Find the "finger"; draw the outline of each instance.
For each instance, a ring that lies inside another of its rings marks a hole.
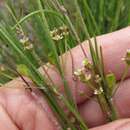
[[[80,85],[80,89],[75,89],[75,86],[72,84],[75,84],[75,82],[73,82],[71,75],[72,77],[72,73],[68,72],[71,71],[71,68],[69,63],[70,63],[71,58],[69,59],[70,56],[69,53],[67,54],[68,56],[67,58],[68,60],[66,64],[66,76],[68,80],[69,84],[71,84],[73,89],[73,93],[76,91],[74,90],[82,91],[80,90],[84,91],[84,89],[83,85],[84,87],[83,83],[82,86],[80,83],[79,87]],[[81,67],[81,63],[84,57],[82,50],[81,51],[79,46],[77,47],[72,50],[74,59],[76,60],[74,60],[75,66],[75,68],[77,68]],[[123,44],[126,46],[128,42],[128,34],[130,33],[128,33],[130,29],[128,28],[125,29],[118,32],[116,32],[114,34],[114,36],[115,34],[116,33],[119,35],[120,34],[121,36],[123,32],[124,33],[126,37],[123,37],[124,40],[121,41],[124,41]],[[53,70],[53,69],[48,70],[52,72],[49,72],[49,75],[50,73],[53,79],[54,77],[54,81],[57,80],[56,82],[60,85],[58,86],[63,86],[62,82],[60,82],[56,79],[59,79],[60,81],[60,77],[59,76],[55,76],[58,74],[54,71]],[[13,86],[19,86],[19,81],[14,81],[15,83],[11,86],[15,87]],[[79,102],[83,101],[83,98],[79,96],[75,96],[78,97],[77,100]],[[115,38],[115,36],[113,37],[112,35],[113,35],[113,34],[107,34],[107,35],[102,36],[105,37],[109,37],[108,35],[110,35],[112,36],[109,36],[114,38],[111,39]],[[87,88],[86,90],[86,94],[87,96],[91,93],[90,92]],[[52,127],[52,125],[50,125],[46,127],[51,127],[47,129],[51,129]],[[106,49],[106,52],[104,48],[104,54],[107,53],[108,53]],[[47,120],[46,120],[44,125],[48,124],[49,123],[45,123],[49,121]],[[119,40],[120,37],[117,38],[120,42],[121,40],[122,39]],[[101,42],[104,44],[105,44],[105,41]],[[75,94],[76,95],[78,95],[79,92]],[[26,113],[25,116],[26,118],[26,116],[28,117]],[[101,40],[101,37],[98,38]],[[46,116],[44,115],[45,113],[44,111],[43,115]],[[32,117],[30,120],[33,119]],[[77,52],[77,53],[74,52],[78,51]],[[84,100],[86,98],[85,96]],[[24,106],[26,106],[25,103]],[[25,122],[25,121],[26,120],[22,121]],[[116,43],[116,40],[114,40],[115,41]],[[13,109],[15,108],[14,106]],[[35,112],[30,112],[33,113]],[[16,114],[15,112],[14,115]],[[24,119],[24,118],[20,118],[23,119]],[[86,46],[85,44],[84,46]],[[79,57],[81,58],[78,58]],[[70,67],[70,70],[69,69]],[[12,112],[13,114],[13,111]],[[33,117],[33,114],[32,115]]]
[[[124,120],[119,120],[105,125],[97,127],[90,129],[91,130],[129,130],[130,128],[130,119],[122,119]]]
[[[105,122],[106,124],[106,118],[102,111],[100,106],[99,106],[98,102],[96,102],[92,99],[90,100],[89,100],[79,106],[79,110],[81,114],[81,115],[89,126],[91,127],[104,124]],[[125,80],[123,83],[121,83],[120,87],[115,95],[113,100],[114,102],[114,104],[116,108],[119,118],[129,118],[130,116],[130,95],[129,97],[130,93],[130,79]]]
[[[111,33],[96,37],[98,42],[102,47],[103,49],[103,53],[105,68],[105,72],[109,72],[109,71],[113,72],[116,76],[119,81],[120,79],[125,67],[125,65],[121,59],[125,56],[126,52],[126,50],[130,48],[130,27],[127,27],[127,28]],[[82,66],[82,62],[85,57],[82,48],[81,50],[81,46],[77,46],[71,50],[71,54],[70,52],[68,52],[62,56],[62,57],[65,62],[64,70],[65,72],[65,76],[67,80],[70,87],[70,89],[72,92],[72,93],[76,99],[77,102],[79,103],[83,102],[86,98],[92,95],[92,93],[89,89],[85,87],[86,86],[78,81],[74,81],[73,78],[73,72],[72,68],[74,69],[81,68]],[[56,85],[63,89],[63,83],[59,75],[55,70],[57,70],[53,68],[55,67],[51,67],[47,69],[49,75],[53,81]],[[82,44],[85,52],[88,56],[89,59],[91,59],[90,56],[88,44],[88,42],[87,41]],[[44,73],[42,68],[40,68],[40,72],[43,73]],[[72,58],[73,60],[73,65],[72,62]],[[80,96],[83,95],[85,96]]]
[[[8,114],[2,106],[0,104],[0,129],[3,130],[19,130]]]
[[[5,87],[0,88],[0,102],[7,112],[10,117],[20,130],[44,130],[42,129],[48,130],[52,130],[56,129],[60,127],[52,112],[47,104],[47,103],[43,96],[40,92],[36,90],[31,93],[30,91],[25,90],[24,86],[26,85],[19,79],[16,80],[14,80],[9,83],[10,87],[8,87],[8,83]],[[1,114],[1,108],[0,111],[0,128],[1,130],[5,130],[7,129],[1,129],[1,123],[3,123],[3,124],[2,128],[9,126],[7,124],[9,124],[10,125],[11,123],[7,121],[5,125],[2,121],[2,118],[4,121],[4,117]],[[14,127],[14,129],[9,129],[12,130],[18,130]],[[19,82],[19,84],[16,83]],[[12,128],[13,126],[10,126]],[[14,87],[15,85],[15,89]],[[17,81],[18,80],[20,81]]]
[[[16,80],[15,80],[6,85],[5,88],[0,88],[0,103],[7,111],[8,115],[10,115],[10,117],[20,130],[42,130],[43,128],[49,130],[51,130],[56,129],[60,127],[51,111],[43,97],[43,96],[39,91],[35,91],[35,93],[28,93],[23,86],[25,85],[21,80],[17,79],[19,83],[18,85]],[[8,85],[10,85],[9,89],[8,86]],[[15,86],[15,89],[12,87]],[[90,118],[92,115],[89,116],[89,117]],[[100,116],[99,119],[100,121]],[[95,114],[94,112],[93,114]]]

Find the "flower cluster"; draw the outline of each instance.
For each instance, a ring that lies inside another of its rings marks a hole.
[[[93,74],[92,70],[93,72],[93,66],[87,58],[85,58],[82,63],[83,67],[80,69],[76,69],[78,70],[74,71],[74,75],[82,82],[84,83],[93,90],[95,95],[98,95],[103,93],[103,90],[100,84],[101,84],[102,80],[100,76],[101,75]]]
[[[21,40],[20,38],[20,41],[23,45],[25,50],[29,50],[33,49],[33,44],[30,42],[28,37],[24,36]]]
[[[50,34],[53,40],[56,41],[62,40],[65,36],[69,35],[69,30],[67,26],[62,26],[58,28],[53,29],[55,30],[50,31]]]
[[[23,47],[24,45],[24,50],[29,50],[33,49],[33,45],[30,41],[29,39],[20,28],[17,28],[17,33],[19,37],[20,41],[19,39],[20,43],[22,43]]]

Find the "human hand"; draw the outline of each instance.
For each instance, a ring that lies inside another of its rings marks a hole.
[[[55,118],[42,95],[39,91],[35,89],[32,93],[25,90],[25,85],[19,78],[10,82],[4,86],[0,88],[0,129],[3,130],[57,130],[57,123]],[[114,102],[120,118],[126,118],[128,119],[123,119],[104,125],[103,124],[107,122],[104,116],[98,103],[94,99],[93,93],[87,88],[82,83],[73,81],[72,76],[72,65],[71,56],[69,52],[62,57],[66,59],[65,70],[66,78],[71,88],[70,88],[73,94],[74,98],[78,105],[79,110],[83,118],[89,127],[94,127],[89,130],[130,130],[130,109],[129,111],[130,105],[129,98],[130,92],[130,78],[126,79],[121,85],[114,97]],[[112,71],[116,76],[119,82],[125,67],[125,65],[121,59],[126,53],[126,50],[130,48],[130,27],[126,28],[121,30],[113,33],[100,36],[97,38],[98,42],[102,46],[103,50],[103,54],[105,67],[105,73]],[[80,46],[76,46],[71,52],[73,56],[74,61],[74,68],[81,68],[81,63],[84,58],[84,56]],[[61,87],[63,86],[62,82],[56,71],[55,72],[52,66],[47,70],[54,83]],[[87,44],[84,41],[83,45],[89,58],[90,57]],[[85,93],[84,96],[81,96],[81,93]],[[42,69],[39,69],[42,74]],[[129,73],[127,77],[130,77]],[[76,88],[75,84],[78,84]],[[91,99],[87,98],[91,96]],[[31,83],[32,85],[31,81],[27,81]]]

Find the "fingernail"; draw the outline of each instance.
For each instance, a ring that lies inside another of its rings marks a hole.
[[[124,123],[115,130],[130,130],[130,122],[125,122],[127,123]]]

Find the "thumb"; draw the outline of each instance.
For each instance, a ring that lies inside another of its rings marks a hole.
[[[130,119],[120,119],[122,120],[118,120],[108,124],[102,126],[96,127],[95,127],[89,130],[130,130]]]

